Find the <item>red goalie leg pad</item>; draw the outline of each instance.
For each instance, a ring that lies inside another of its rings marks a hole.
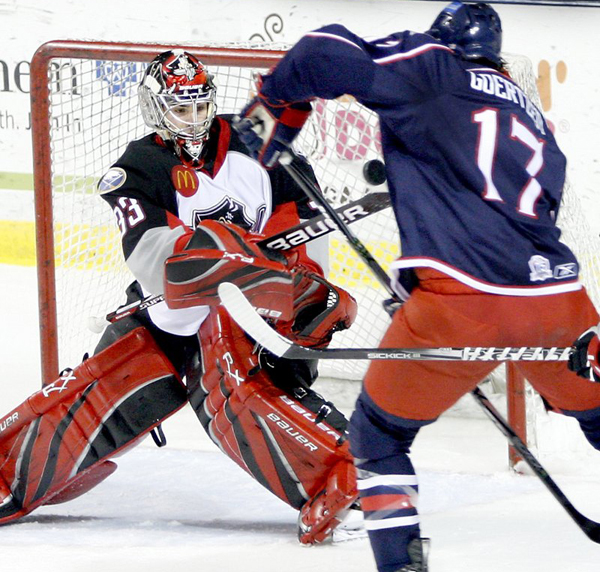
[[[308,511],[302,537],[302,543],[321,541],[338,523],[337,512],[345,510],[357,497],[353,463],[346,439],[346,421],[342,414],[313,391],[304,389],[297,395],[290,394],[273,385],[265,370],[260,369],[253,344],[222,309],[213,310],[201,329],[203,373],[199,379],[188,382],[191,404],[210,437],[227,455],[265,487],[294,508]]]
[[[73,370],[65,370],[57,380],[34,394],[0,421],[0,485],[0,524],[14,520],[51,501],[74,498],[96,485],[115,469],[111,464],[104,464],[108,458],[137,442],[148,432],[186,403],[186,390],[179,377],[146,330],[139,327]]]
[[[321,542],[327,538],[342,519],[346,511],[356,500],[358,496],[355,467],[352,462],[344,459],[337,463],[331,470],[328,476],[325,487],[306,503],[301,510],[299,520],[299,541],[304,544],[312,544]]]
[[[318,415],[287,394],[271,385],[258,373],[254,380],[244,383],[227,400],[222,410],[216,412],[207,427],[209,434],[220,442],[222,450],[268,489],[294,508],[299,509],[325,486],[330,469],[340,460],[352,461],[344,434],[324,421],[318,421]]]
[[[80,473],[66,486],[43,503],[46,505],[58,504],[70,501],[84,494],[102,482],[117,469],[117,464],[111,461],[104,461],[92,466],[89,470]]]

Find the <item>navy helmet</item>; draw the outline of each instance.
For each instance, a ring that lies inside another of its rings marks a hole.
[[[502,66],[501,52],[502,40],[502,31],[500,18],[497,13],[488,3],[476,3],[466,4],[455,0],[441,11],[427,33],[440,41],[454,50],[462,57],[469,60],[486,60],[498,67]]]

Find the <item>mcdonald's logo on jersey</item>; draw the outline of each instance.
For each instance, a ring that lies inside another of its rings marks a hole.
[[[171,176],[172,182],[177,192],[178,192],[185,197],[190,197],[194,195],[198,188],[199,184],[198,178],[194,170],[181,165],[177,165],[172,168]]]

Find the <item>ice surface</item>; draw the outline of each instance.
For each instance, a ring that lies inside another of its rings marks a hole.
[[[189,407],[165,423],[168,446],[158,450],[150,439],[116,460],[120,468],[95,490],[67,504],[43,507],[14,524],[0,528],[0,562],[2,571],[39,572],[239,572],[366,572],[375,570],[367,539],[307,548],[296,542],[296,512],[261,488],[209,441]],[[505,440],[487,419],[446,416],[422,431],[415,444],[413,459],[420,478],[423,534],[432,537],[431,572],[597,572],[600,568],[600,546],[589,541],[535,477],[516,475],[507,471]],[[2,334],[0,353],[3,375],[0,388],[2,414],[6,413],[39,387],[36,280],[34,269],[0,265]],[[600,454],[590,450],[589,454],[543,458],[543,462],[570,500],[586,515],[600,522]],[[320,390],[326,394],[330,385],[321,381]]]

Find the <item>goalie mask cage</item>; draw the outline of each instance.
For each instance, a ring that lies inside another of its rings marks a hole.
[[[148,61],[174,45],[67,41],[54,41],[40,47],[31,61],[31,96],[34,172],[37,264],[39,295],[42,378],[45,384],[56,378],[60,369],[78,364],[85,352],[92,352],[100,336],[87,329],[88,317],[102,317],[124,302],[124,289],[134,279],[125,266],[113,213],[97,193],[96,183],[123,152],[128,142],[150,133],[138,110],[137,87]],[[362,175],[365,162],[381,157],[377,117],[348,96],[334,101],[316,100],[313,113],[295,144],[311,163],[326,197],[336,207],[373,191],[385,190],[385,185],[371,186]],[[353,328],[336,335],[331,347],[375,347],[390,321],[380,305],[386,293],[339,233],[333,233],[321,248],[326,250],[329,280],[349,290],[359,302],[359,315]],[[237,113],[253,93],[256,73],[268,70],[284,55],[286,45],[177,45],[198,57],[216,77],[218,113]],[[566,203],[561,212],[565,240],[574,248],[582,263],[583,279],[598,307],[598,241],[593,239],[572,189],[567,188]],[[390,208],[356,223],[352,228],[384,268],[400,254],[397,226]],[[534,392],[508,368],[507,385],[509,421],[524,440],[529,426],[531,443],[535,421],[526,416],[526,401],[537,407]],[[510,72],[531,99],[540,104],[530,60],[519,56],[505,55]],[[321,361],[321,376],[344,380],[360,380],[367,366],[366,361]]]

